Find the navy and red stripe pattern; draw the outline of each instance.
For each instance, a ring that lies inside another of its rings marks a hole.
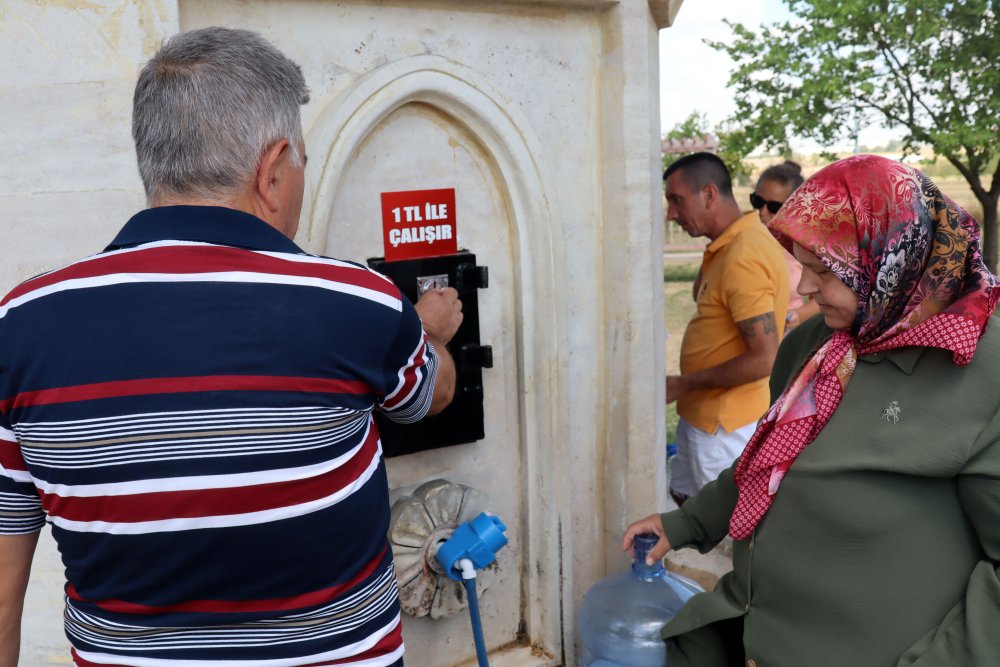
[[[308,255],[257,218],[226,209],[173,206],[136,215],[106,252],[25,282],[0,301],[0,534],[29,533],[50,521],[68,573],[66,625],[76,665],[166,667],[185,665],[393,665],[402,655],[398,599],[386,537],[389,516],[385,470],[373,410],[405,422],[421,418],[429,408],[438,361],[413,308],[388,280],[359,265]]]

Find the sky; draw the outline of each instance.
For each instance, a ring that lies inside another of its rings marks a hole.
[[[659,32],[661,132],[665,132],[684,120],[694,111],[704,112],[713,127],[735,111],[732,95],[726,88],[733,64],[725,53],[714,50],[703,42],[705,38],[723,42],[731,37],[731,30],[721,21],[724,17],[756,30],[761,23],[772,23],[790,18],[786,5],[780,0],[684,0],[672,26]],[[862,145],[882,145],[898,134],[876,126],[862,129],[859,140]],[[813,142],[792,141],[794,151],[818,152],[821,148]],[[851,150],[852,145],[831,147],[837,150]]]

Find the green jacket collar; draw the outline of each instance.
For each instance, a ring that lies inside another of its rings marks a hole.
[[[870,363],[879,363],[886,359],[890,361],[894,364],[902,371],[908,375],[912,375],[913,370],[919,358],[927,348],[923,347],[905,347],[884,352],[860,356],[858,360]]]

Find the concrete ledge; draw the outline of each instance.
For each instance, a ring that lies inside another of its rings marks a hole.
[[[561,664],[558,659],[530,646],[513,646],[489,652],[489,660],[491,667],[556,667]],[[478,663],[475,658],[461,663],[454,667],[475,667]],[[472,642],[471,633],[468,641]]]
[[[667,569],[695,580],[708,591],[713,590],[716,584],[721,577],[733,569],[732,560],[732,539],[727,537],[709,553],[701,554],[696,549],[684,548],[668,553],[665,564]]]

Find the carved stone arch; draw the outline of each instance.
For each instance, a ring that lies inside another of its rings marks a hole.
[[[526,469],[525,514],[528,518],[523,568],[523,596],[542,604],[524,604],[530,639],[558,653],[563,643],[573,639],[563,637],[560,608],[572,598],[557,574],[569,556],[559,547],[571,522],[560,517],[557,508],[570,506],[554,499],[569,495],[568,453],[565,392],[560,390],[560,368],[567,368],[566,295],[559,276],[564,275],[565,257],[561,219],[550,211],[540,145],[523,115],[500,95],[483,76],[463,65],[436,55],[418,55],[389,63],[363,76],[321,112],[306,136],[310,154],[306,181],[315,185],[303,203],[302,222],[296,240],[308,251],[322,253],[329,234],[343,169],[371,132],[395,111],[408,104],[423,103],[445,114],[470,133],[490,158],[511,215],[515,288],[513,317],[519,363],[518,378],[521,441]]]

